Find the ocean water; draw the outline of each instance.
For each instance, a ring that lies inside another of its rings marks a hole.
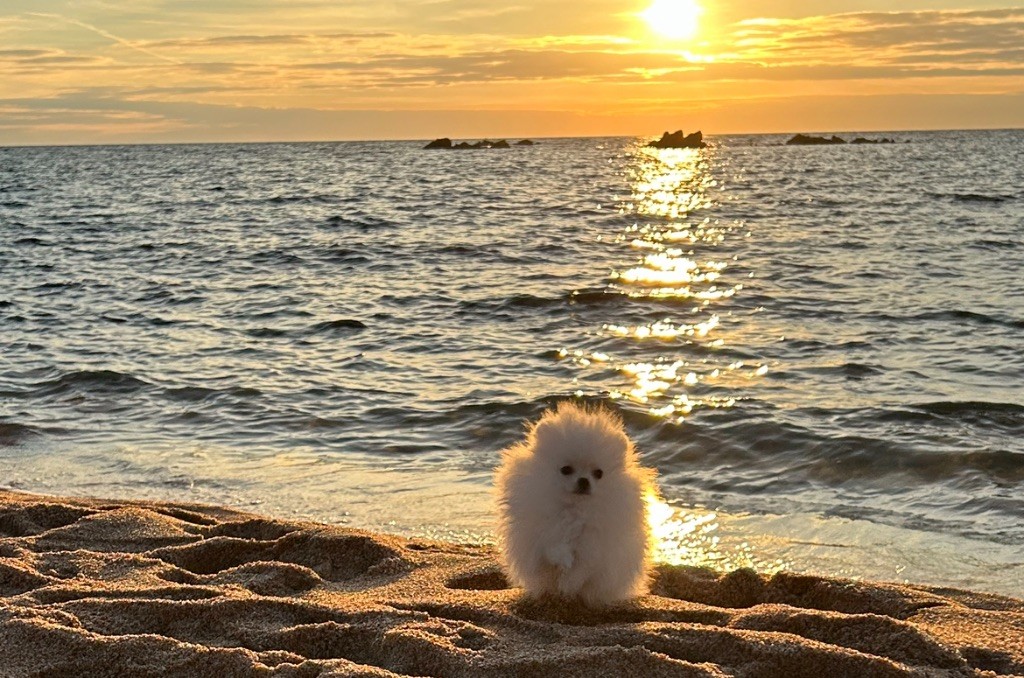
[[[913,581],[1024,595],[1024,131],[886,133],[901,143],[881,146],[787,147],[782,136],[711,136],[708,150],[653,150],[636,138],[546,139],[534,147],[460,152],[421,150],[422,142],[31,148],[0,148],[0,485],[29,491],[212,502],[409,534],[484,541],[492,538],[490,482],[499,451],[521,435],[525,423],[562,398],[582,398],[620,411],[647,464],[658,468],[664,501],[653,506],[663,561]]]

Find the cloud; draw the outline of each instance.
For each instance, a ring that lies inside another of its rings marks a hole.
[[[11,60],[18,61],[50,55],[55,53],[55,50],[37,49],[0,49],[0,60]]]
[[[1024,71],[1020,47],[1010,50],[989,52],[984,60],[931,59],[924,55],[914,60],[896,57],[875,62],[850,63],[839,60],[825,62],[765,63],[761,61],[728,61],[709,63],[693,62],[677,54],[652,52],[567,51],[546,49],[475,52],[453,55],[390,55],[355,61],[306,62],[285,66],[290,71],[328,71],[337,75],[372,76],[375,87],[392,83],[438,85],[457,83],[575,79],[600,80],[642,79],[646,81],[690,79],[698,78],[706,81],[729,80],[814,80],[881,79],[923,77],[973,77],[1021,75]]]
[[[970,51],[937,51],[913,53],[890,57],[889,62],[896,64],[934,65],[949,64],[955,64],[963,66],[975,64],[987,64],[995,62],[1004,62],[1010,64],[1024,64],[1024,47],[1019,48],[1009,48],[985,49]]]
[[[273,0],[139,0],[130,4],[96,0],[73,4],[51,0],[9,0],[27,9],[16,17],[0,17],[0,31],[7,27],[0,55],[0,96],[9,106],[0,112],[0,125],[24,131],[32,111],[37,109],[39,129],[56,129],[63,114],[71,124],[130,130],[150,129],[155,134],[255,134],[273,124],[339,131],[331,119],[348,119],[367,132],[380,129],[362,111],[394,111],[376,118],[393,124],[416,111],[490,110],[548,112],[589,116],[587,120],[636,119],[635,111],[695,111],[708,101],[765,101],[778,97],[921,94],[958,96],[1006,95],[1005,102],[1024,89],[1024,9],[900,11],[750,19],[710,30],[687,51],[625,28],[639,26],[619,0],[594,0],[583,13],[579,2],[567,0],[523,0],[499,6],[488,0],[399,0],[395,2],[310,0],[283,3]],[[125,110],[151,117],[125,118]],[[283,128],[274,138],[294,134]],[[33,110],[31,99],[45,104]]]
[[[295,64],[289,67],[295,70],[326,70],[336,72],[360,72],[371,71],[380,74],[382,78],[395,77],[403,81],[418,80],[426,84],[442,84],[454,82],[469,82],[520,81],[540,79],[594,78],[620,75],[641,69],[677,69],[689,66],[688,62],[677,54],[629,52],[540,50],[510,50],[475,52],[453,55],[387,55],[359,61],[315,62]]]
[[[127,48],[157,59],[173,63],[179,63],[175,60],[165,56],[113,34],[101,28],[76,19],[57,14],[32,12],[28,12],[27,16],[42,18],[55,19],[71,25],[79,27],[97,34]]]
[[[110,91],[81,90],[50,99],[0,99],[0,144],[63,143],[250,141],[271,140],[282,141],[360,139],[431,139],[442,135],[466,139],[501,136],[520,137],[587,135],[636,135],[638,131],[654,132],[680,126],[680,109],[669,106],[626,114],[529,108],[518,110],[462,110],[450,107],[409,111],[379,109],[332,111],[298,107],[274,108],[153,101],[125,101]],[[972,115],[976,127],[1007,127],[1024,124],[1024,93],[1008,95],[905,95],[781,97],[772,99],[703,101],[686,108],[686,128],[702,128],[706,131],[831,132],[912,129],[947,129],[957,127],[964,115]]]
[[[304,46],[326,42],[338,42],[353,43],[368,40],[377,40],[395,37],[396,33],[382,32],[367,32],[363,33],[288,34],[246,35],[223,35],[199,38],[184,38],[160,40],[145,43],[148,48],[166,48],[170,47],[201,50],[206,49],[279,46]]]
[[[1024,41],[1024,8],[972,11],[934,11],[846,14],[771,21],[757,20],[742,22],[734,35],[740,48],[737,54],[781,62],[824,60],[848,63],[856,61],[883,62],[897,59],[905,63],[912,59],[919,63],[927,63],[929,55],[987,53],[990,61],[1020,62],[1020,49]]]

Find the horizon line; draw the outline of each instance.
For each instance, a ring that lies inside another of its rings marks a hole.
[[[99,143],[52,143],[0,144],[0,149],[29,148],[89,148],[139,146],[183,146],[250,145],[321,144],[361,143],[419,143],[441,138],[449,138],[453,141],[475,139],[484,140],[539,139],[543,140],[657,138],[659,133],[629,134],[562,136],[493,135],[479,137],[389,138],[313,139],[291,140],[197,141],[182,140],[178,141],[134,141]],[[800,134],[814,135],[930,133],[1019,131],[1024,130],[1024,125],[1018,127],[976,127],[954,128],[814,130],[774,132],[750,132],[704,133],[698,129],[706,138],[766,136],[782,136]]]

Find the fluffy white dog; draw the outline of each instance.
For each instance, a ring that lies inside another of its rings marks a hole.
[[[636,452],[617,415],[602,409],[587,409],[565,401],[553,411],[547,411],[529,431],[525,440],[505,450],[495,479],[499,495],[499,539],[504,561],[511,579],[533,597],[550,594],[579,599],[592,607],[627,599],[646,591],[650,539],[645,496],[654,492],[654,470],[641,467]]]

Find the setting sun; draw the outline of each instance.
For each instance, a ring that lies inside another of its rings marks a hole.
[[[688,39],[694,37],[698,28],[698,19],[703,10],[695,0],[655,0],[640,16],[646,21],[652,30],[666,37],[674,39]]]

